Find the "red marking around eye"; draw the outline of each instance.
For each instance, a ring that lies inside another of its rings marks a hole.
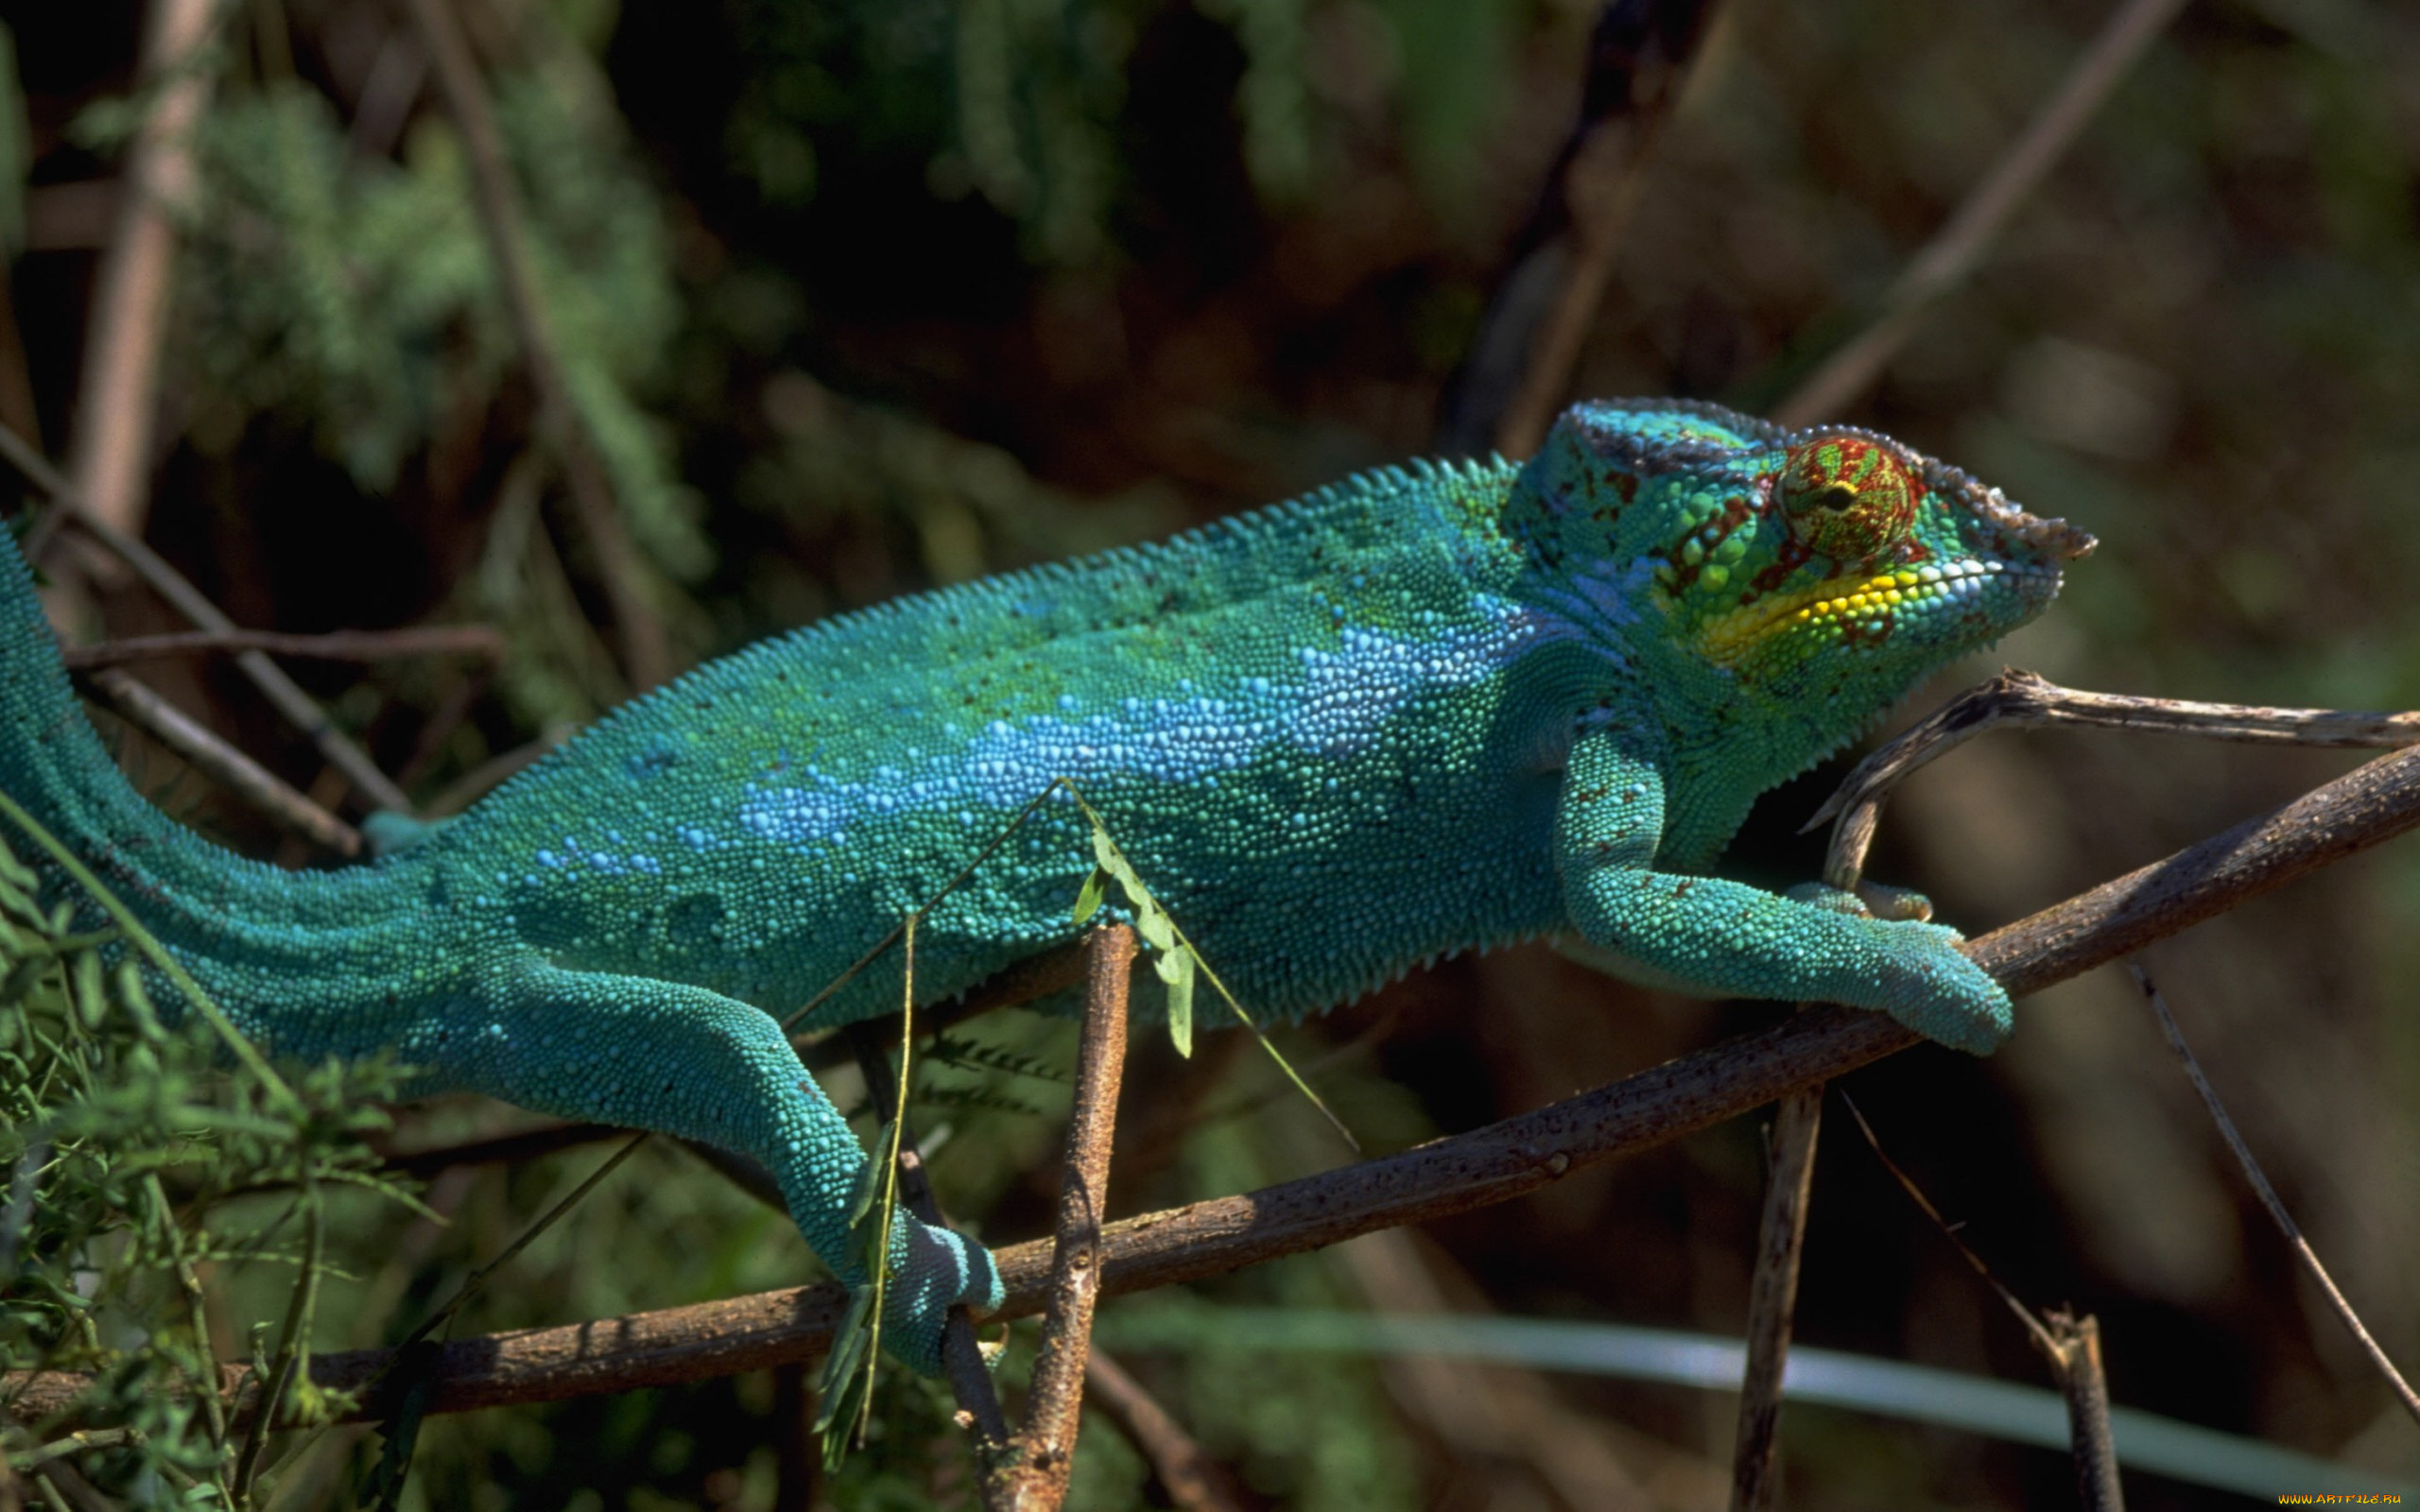
[[[1795,539],[1803,539],[1814,550],[1840,560],[1867,560],[1902,541],[1912,527],[1921,493],[1899,453],[1869,438],[1843,431],[1817,434],[1789,448],[1787,464],[1773,490]]]
[[[1800,566],[1808,560],[1813,554],[1804,543],[1793,539],[1784,542],[1778,550],[1774,560],[1756,574],[1750,585],[1758,594],[1775,591]]]

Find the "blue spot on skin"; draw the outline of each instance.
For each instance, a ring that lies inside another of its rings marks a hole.
[[[1062,775],[1083,782],[1137,775],[1172,785],[1197,784],[1249,765],[1270,745],[1284,741],[1305,755],[1341,761],[1371,748],[1389,721],[1431,694],[1484,682],[1535,642],[1536,627],[1503,601],[1481,600],[1490,619],[1421,643],[1369,630],[1345,629],[1335,651],[1305,657],[1302,679],[1282,683],[1255,675],[1243,683],[1252,717],[1240,717],[1235,701],[1211,696],[1152,700],[1148,713],[1094,714],[1075,721],[1037,715],[1018,725],[996,719],[962,749],[935,760],[912,776],[892,765],[877,765],[871,780],[748,790],[738,815],[743,828],[771,842],[794,846],[840,845],[852,824],[871,816],[942,809],[1014,811]],[[1077,705],[1073,696],[1061,696],[1063,710]]]
[[[679,764],[682,758],[679,739],[667,733],[658,732],[650,736],[645,747],[626,758],[624,767],[626,774],[636,781],[659,776]]]

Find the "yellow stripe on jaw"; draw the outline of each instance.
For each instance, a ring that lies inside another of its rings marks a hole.
[[[1716,664],[1729,666],[1787,623],[1808,623],[1819,617],[1848,618],[1899,607],[1922,582],[1917,571],[1910,569],[1884,572],[1853,585],[1832,580],[1787,594],[1771,595],[1704,621],[1693,637],[1700,654]]]

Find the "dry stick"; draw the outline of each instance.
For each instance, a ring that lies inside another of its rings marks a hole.
[[[214,77],[200,60],[219,7],[212,0],[152,0],[147,29],[144,66],[147,80],[160,82],[158,97],[134,136],[122,180],[117,225],[99,271],[74,420],[73,472],[77,490],[95,518],[122,532],[141,531],[151,455],[159,353],[165,326],[177,246],[176,215],[187,207],[196,191],[192,137],[209,99]]]
[[[1671,1142],[1924,1041],[1881,1015],[1826,1006],[1512,1119],[1389,1156],[1249,1193],[1119,1221],[1103,1231],[1103,1290],[1115,1295],[1202,1279],[1380,1228],[1425,1222],[1529,1194],[1591,1163]],[[2269,813],[1967,943],[1965,953],[2015,996],[2024,996],[2173,935],[2284,884],[2420,826],[2420,752],[2400,751],[2381,757]],[[843,1289],[821,1284],[604,1319],[450,1341],[433,1351],[429,1412],[450,1412],[694,1381],[817,1357],[848,1306]],[[998,1252],[1008,1297],[997,1316],[1028,1315],[1042,1305],[1048,1246],[1031,1242]],[[19,1418],[36,1418],[65,1407],[93,1379],[77,1372],[0,1382]],[[314,1380],[334,1390],[354,1387],[383,1367],[388,1350],[314,1355]],[[250,1410],[251,1384],[235,1370],[227,1379]],[[382,1404],[371,1400],[359,1415],[374,1419]]]
[[[1772,1169],[1760,1226],[1758,1253],[1752,1280],[1744,1366],[1734,1457],[1731,1505],[1735,1512],[1762,1512],[1774,1504],[1778,1489],[1777,1435],[1785,1373],[1824,1098],[1823,1083],[1794,1089],[1779,1102],[1772,1141]]]
[[[90,673],[87,681],[106,696],[119,713],[194,766],[285,828],[322,848],[348,858],[359,855],[365,846],[360,833],[123,670],[106,667]]]
[[[2217,1095],[2155,985],[2139,966],[2129,965],[2134,979],[2157,1017],[2169,1043],[2255,1190],[2295,1253],[2327,1298],[2332,1307],[2414,1421],[2420,1421],[2420,1397],[2361,1321],[2289,1212]]]
[[[444,0],[406,0],[430,54],[440,92],[463,137],[478,215],[533,387],[537,390],[542,424],[554,438],[578,522],[590,548],[618,631],[626,672],[634,689],[643,691],[666,680],[672,667],[664,624],[648,602],[640,564],[584,417],[574,403],[528,257],[520,211],[504,148],[469,45]]]
[[[39,489],[47,506],[38,511],[19,541],[20,551],[29,565],[39,565],[56,530],[72,507],[73,490],[63,475],[12,425],[0,421],[0,457],[25,480]]]
[[[317,703],[263,652],[243,650],[235,655],[236,665],[292,726],[303,732],[327,763],[337,768],[372,805],[406,814],[413,812],[409,799],[371,760],[363,750],[337,729]],[[139,540],[112,529],[78,511],[69,520],[75,528],[92,536],[130,564],[144,580],[190,621],[208,631],[227,633],[236,628],[208,598]]]
[[[1773,1505],[1778,1494],[1778,1431],[1797,1286],[1802,1267],[1813,1165],[1819,1142],[1824,1090],[1821,1084],[1793,1090],[1777,1107],[1768,1196],[1760,1219],[1759,1243],[1752,1281],[1745,1359],[1734,1454],[1731,1505],[1735,1512],[1760,1512]],[[1836,824],[1827,853],[1824,880],[1845,892],[1856,889],[1882,801],[1877,792],[1868,808],[1858,811],[1860,825]]]
[[[1839,815],[1831,854],[1862,856],[1871,841],[1882,797],[1914,771],[1971,738],[2001,726],[2032,729],[2065,726],[2115,729],[2255,744],[2288,744],[2345,748],[2401,747],[2420,743],[2420,713],[2353,712],[2225,704],[2103,694],[2065,688],[2023,670],[2010,669],[1962,695],[1862,760],[1802,828],[1801,833]]]
[[[147,585],[193,624],[214,633],[233,633],[237,629],[211,600],[140,540],[95,519],[64,477],[16,434],[0,426],[0,455],[48,496],[49,506],[25,540],[25,555],[29,562],[39,558],[41,540],[59,524],[71,524],[124,560]],[[402,790],[330,721],[313,699],[261,651],[242,651],[235,656],[236,665],[288,722],[311,740],[324,761],[337,768],[374,806],[409,814],[413,808]]]
[[[316,634],[293,634],[258,630],[198,631],[127,638],[63,648],[62,657],[70,670],[85,670],[195,654],[254,651],[287,657],[354,662],[366,662],[427,656],[460,655],[500,662],[504,653],[503,637],[494,627],[476,625],[420,627],[386,631],[342,631]]]
[[[1855,1102],[1843,1093],[1842,1100],[1877,1161],[2024,1328],[2030,1341],[2049,1366],[2067,1411],[2072,1458],[2083,1504],[2091,1512],[2118,1512],[2122,1507],[2107,1390],[2100,1349],[2097,1320],[2089,1315],[2080,1317],[2053,1309],[2045,1319],[2036,1315],[1991,1269],[1912,1178],[1885,1151],[1878,1137]]]
[[[1806,826],[1836,818],[1825,880],[1845,887],[1860,868],[1887,793],[1910,773],[1988,729],[2070,725],[2236,741],[2342,747],[2402,747],[2420,741],[2420,715],[2233,705],[2103,694],[2063,688],[2030,673],[2012,669],[1961,696],[1859,763]],[[2002,1297],[2025,1322],[2031,1339],[2048,1363],[2067,1402],[2077,1472],[2090,1505],[2118,1505],[2104,1383],[2100,1383],[2097,1322],[2081,1320],[2094,1332],[2088,1350],[2074,1331],[2041,1323],[2002,1287]],[[1922,1196],[1903,1176],[1900,1180],[1929,1212]]]
[[[1642,186],[1644,166],[1689,77],[1688,69],[1711,20],[1718,0],[1663,0],[1659,6],[1607,5],[1596,28],[1581,121],[1558,160],[1555,187],[1566,223],[1561,238],[1562,277],[1550,306],[1532,334],[1519,386],[1494,429],[1495,449],[1507,456],[1524,457],[1535,451],[1566,395]],[[1532,252],[1507,285],[1508,298],[1526,282],[1520,277],[1557,249],[1551,241]]]
[[[1145,1459],[1172,1505],[1184,1512],[1242,1512],[1241,1504],[1232,1494],[1224,1469],[1132,1375],[1096,1345],[1087,1358],[1084,1377],[1089,1405],[1108,1418]]]
[[[1123,924],[1095,929],[1086,941],[1086,997],[1041,1342],[1021,1429],[996,1464],[987,1469],[984,1485],[985,1507],[1026,1512],[1054,1512],[1065,1501],[1077,1438],[1093,1315],[1100,1286],[1101,1228],[1126,1046],[1129,983],[1136,951],[1135,933]]]
[[[988,1452],[1008,1444],[1011,1433],[976,1336],[969,1311],[962,1305],[950,1308],[942,1335],[942,1362],[958,1404],[977,1435],[978,1446]],[[878,1110],[904,1108],[890,1066],[880,1020],[846,1025],[842,1033],[857,1058],[873,1106]],[[898,1197],[917,1218],[931,1227],[947,1228],[947,1222],[931,1192],[915,1144],[903,1124],[900,1133],[898,1163]],[[803,1351],[789,1358],[810,1362],[821,1351]],[[838,1319],[838,1314],[824,1321],[824,1338]]]
[[[2068,1414],[2072,1454],[2082,1506],[2088,1512],[2122,1512],[2123,1502],[2097,1319],[2089,1314],[2078,1316],[2055,1310],[2048,1316],[2048,1332],[2053,1342],[2053,1366]]]
[[[1804,425],[1842,414],[1869,387],[1905,341],[1929,305],[1965,278],[2017,208],[2033,190],[2154,39],[2183,8],[2186,0],[2129,0],[2116,10],[2050,100],[1883,296],[1876,318],[1861,334],[1835,352],[1773,409],[1772,419],[1788,426]]]

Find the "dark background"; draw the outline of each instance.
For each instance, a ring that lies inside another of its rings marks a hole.
[[[474,0],[459,9],[502,121],[562,361],[682,665],[816,616],[997,569],[1158,534],[1424,451],[1578,112],[1593,7],[1446,0],[917,0],[851,3]],[[2102,538],[2053,614],[1923,694],[1918,710],[2008,662],[2091,689],[2280,704],[2390,709],[2420,702],[2420,13],[2345,0],[2217,0],[2187,7],[1981,260],[1850,411]],[[627,695],[596,562],[546,452],[471,201],[462,151],[404,10],[369,0],[243,0],[221,19],[164,344],[145,532],[243,626],[303,630],[475,621],[503,628],[511,651],[492,683],[443,659],[296,672],[439,812],[493,781],[494,764]],[[1767,407],[1848,335],[2090,44],[2109,8],[2078,0],[1732,0],[1650,163],[1568,396],[1672,393]],[[1988,1063],[1920,1049],[1847,1083],[1893,1154],[2021,1297],[2099,1314],[2117,1401],[2411,1476],[2420,1447],[2259,1211],[2123,977],[2113,969],[2031,1000],[2012,1046]],[[2165,943],[2146,958],[2312,1241],[2393,1355],[2419,1359],[2418,850],[2407,841]],[[1431,1387],[1371,1363],[1219,1349],[1128,1358],[1210,1447],[1286,1506],[1524,1508],[1582,1504],[1595,1456],[1622,1467],[1651,1507],[1720,1505],[1733,1399],[1565,1377],[1545,1392],[1466,1369]],[[1375,1250],[1303,1258],[1201,1291],[1228,1302],[1477,1310],[1738,1332],[1763,1177],[1758,1131],[1745,1121]],[[2069,734],[1988,738],[1916,780],[1892,810],[1873,868],[1979,932],[2192,841],[2348,766],[2351,757]],[[1648,1065],[1775,1011],[1655,1000],[1530,948],[1448,965],[1280,1039],[1379,1149],[1472,1126]],[[5,192],[14,330],[0,344],[0,419],[63,459],[82,424],[76,398],[135,77],[137,6],[7,6],[23,105]],[[792,1404],[758,1378],[430,1423],[406,1505],[769,1505]],[[652,1150],[518,1262],[461,1331],[569,1321],[798,1281],[812,1263],[786,1225],[676,1151]],[[2032,1383],[2044,1379],[2019,1331],[1836,1115],[1817,1177],[1799,1339]],[[1251,1057],[1214,1044],[1192,1071],[1143,1054],[1128,1103],[1191,1135],[1118,1167],[1121,1211],[1228,1193],[1336,1162],[1339,1152]],[[443,1230],[362,1210],[320,1331],[325,1348],[388,1340],[590,1167],[582,1153],[437,1178]],[[1785,1437],[1794,1506],[2048,1505],[2071,1494],[2061,1457],[1838,1411],[1792,1409]],[[1041,1232],[1057,1123],[1004,1105],[1064,1100],[1048,1083],[958,1075],[943,1195],[999,1243]],[[882,1439],[822,1492],[839,1506],[950,1504],[964,1481],[933,1398],[897,1385]],[[145,676],[341,813],[363,807],[223,664],[172,662]],[[1776,885],[1814,874],[1821,845],[1792,833],[1839,775],[1830,767],[1770,797],[1725,869]],[[133,741],[128,758],[165,803],[255,854],[322,860]],[[333,1435],[283,1504],[345,1504],[372,1445]],[[527,1120],[463,1102],[407,1111],[397,1143],[417,1147]],[[1116,1506],[1139,1495],[1132,1456],[1095,1422],[1080,1497]],[[88,634],[180,628],[137,589],[84,599]],[[1059,1065],[1073,1058],[1063,1024],[1010,1014],[984,1032]],[[231,1346],[284,1282],[222,1274]],[[2136,1506],[2205,1505],[2215,1494],[2135,1477]],[[1519,1404],[1512,1436],[1476,1432],[1480,1400]]]

